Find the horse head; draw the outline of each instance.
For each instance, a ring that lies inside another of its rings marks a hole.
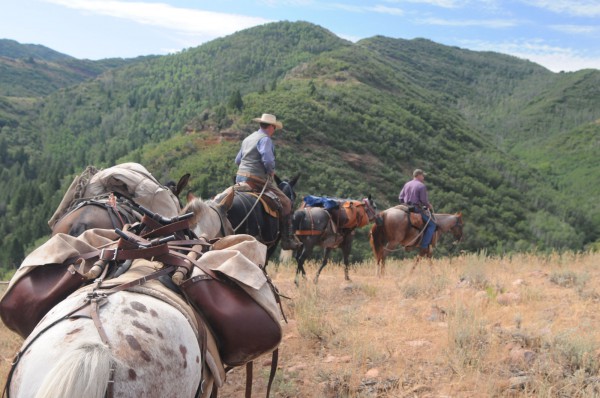
[[[373,221],[376,217],[377,213],[377,206],[371,195],[369,193],[368,197],[363,199],[362,201],[365,205],[365,210],[367,214],[369,221]]]
[[[462,239],[463,235],[463,228],[462,213],[460,212],[455,214],[456,220],[455,224],[450,229],[455,239],[455,243],[459,243]]]
[[[194,214],[188,221],[190,229],[198,236],[203,236],[210,239],[234,234],[233,228],[227,218],[227,213],[232,205],[234,194],[233,189],[229,189],[224,196],[217,200],[213,200],[203,201],[192,193],[188,191],[187,198],[187,204],[182,210],[181,214],[190,213]]]
[[[297,175],[290,180],[282,180],[275,174],[275,181],[278,187],[290,200],[293,204],[296,198],[296,194],[294,188],[299,178],[299,175]]]

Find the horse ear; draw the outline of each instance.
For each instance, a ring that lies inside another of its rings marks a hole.
[[[179,197],[179,196],[183,190],[188,184],[190,177],[191,173],[187,173],[181,177],[177,184],[175,192],[174,192],[177,197]]]
[[[279,177],[278,175],[274,174],[274,180],[276,185],[278,186],[280,185],[282,181]]]
[[[290,184],[290,185],[295,186],[300,176],[300,174],[297,175],[291,179]]]
[[[189,204],[192,200],[196,198],[196,196],[194,195],[192,191],[188,191],[187,196],[186,194],[186,199]]]
[[[229,187],[228,191],[229,191],[225,197],[219,202],[219,206],[223,208],[227,211],[231,209],[235,195],[235,190]]]

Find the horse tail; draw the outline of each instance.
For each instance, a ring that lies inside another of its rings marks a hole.
[[[383,222],[379,226],[376,222],[372,227],[369,234],[370,236],[370,242],[373,252],[378,264],[382,260],[383,256],[383,251],[385,244],[385,232]]]
[[[104,398],[109,380],[113,359],[108,346],[95,342],[84,342],[74,349],[62,356],[56,364],[45,377],[35,398],[48,398],[61,397],[78,398],[82,397],[91,398]]]

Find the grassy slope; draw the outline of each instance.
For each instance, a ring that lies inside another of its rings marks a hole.
[[[344,283],[342,268],[332,263],[322,272],[318,287],[308,281],[297,289],[293,284],[294,266],[270,264],[269,273],[282,294],[291,298],[282,300],[288,321],[280,348],[279,367],[271,396],[284,397],[314,397],[437,396],[470,397],[595,396],[598,392],[597,374],[600,369],[598,335],[600,325],[593,306],[600,293],[599,277],[596,265],[600,259],[598,254],[575,255],[566,254],[559,256],[516,256],[499,258],[471,255],[434,261],[431,267],[423,262],[411,273],[412,261],[393,261],[388,264],[386,278],[375,277],[375,265],[369,262],[358,265],[351,273],[352,283]],[[21,340],[0,324],[0,379],[4,380]],[[266,392],[270,356],[264,356],[255,363],[253,393],[259,396]],[[219,392],[224,396],[243,396],[245,372],[243,368],[237,368],[228,374],[226,386]],[[310,278],[315,275],[317,263],[309,262],[307,270]]]

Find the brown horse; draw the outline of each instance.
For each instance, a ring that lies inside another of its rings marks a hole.
[[[411,224],[407,207],[403,205],[399,205],[385,210],[380,213],[370,232],[370,243],[377,261],[377,276],[381,276],[385,274],[385,258],[388,252],[394,250],[398,245],[403,246],[406,250],[410,250],[418,246],[422,231]],[[428,253],[424,255],[419,253],[420,258],[421,256],[431,257],[432,253],[432,249],[436,244],[441,234],[446,232],[451,231],[456,241],[461,241],[463,233],[463,226],[462,213],[449,214],[435,213],[433,216],[437,226]]]
[[[113,229],[117,228],[122,229],[125,224],[131,224],[141,220],[143,213],[134,201],[124,196],[110,192],[91,198],[83,198],[71,204],[69,209],[52,226],[52,235],[60,233],[68,234],[72,236],[78,236],[86,230],[95,228],[108,229]],[[186,174],[181,178],[177,184],[168,181],[167,186],[177,198],[188,183],[190,175]],[[157,209],[148,209],[155,212]],[[179,208],[181,211],[181,202]]]

